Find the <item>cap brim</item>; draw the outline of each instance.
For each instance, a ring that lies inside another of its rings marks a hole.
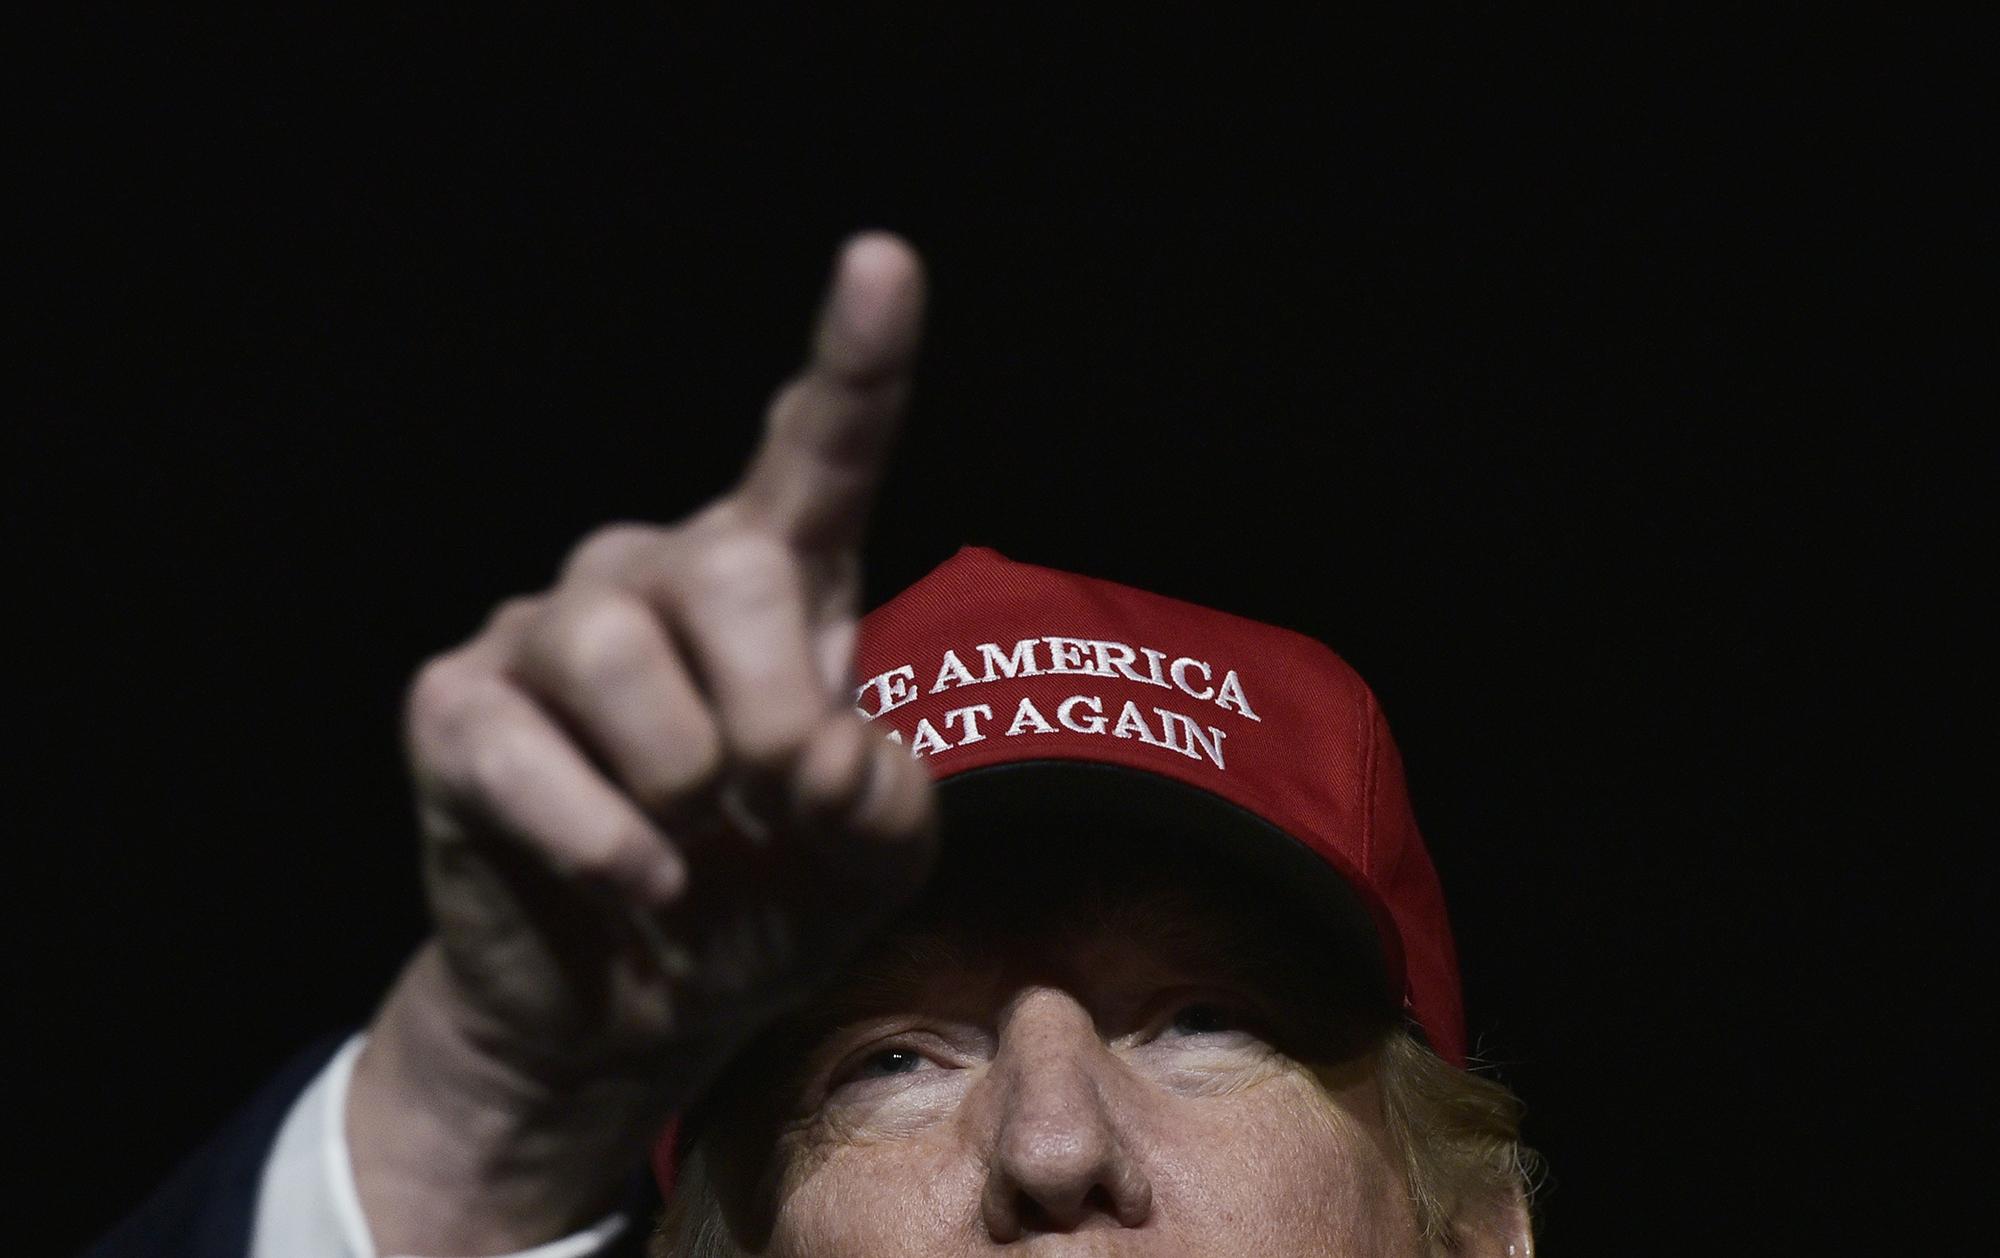
[[[1342,873],[1287,832],[1229,800],[1174,779],[1121,765],[1049,759],[984,766],[943,778],[937,783],[941,817],[941,866],[991,855],[996,844],[1025,857],[1067,846],[1118,847],[1135,859],[1194,858],[1189,871],[1219,889],[1225,882],[1265,899],[1273,911],[1295,915],[1322,931],[1328,946],[1356,959],[1357,969],[1393,985],[1384,992],[1400,992],[1401,978],[1389,972],[1400,949],[1385,941],[1365,896]]]

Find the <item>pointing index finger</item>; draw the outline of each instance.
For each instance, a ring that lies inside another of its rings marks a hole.
[[[843,247],[816,326],[807,367],[778,393],[767,414],[764,437],[735,496],[751,514],[804,550],[826,551],[857,546],[905,402],[922,326],[925,284],[916,252],[897,236],[876,231],[851,238]]]

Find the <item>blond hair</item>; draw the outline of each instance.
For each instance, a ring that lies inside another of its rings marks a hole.
[[[1466,1223],[1493,1219],[1508,1220],[1531,1204],[1542,1173],[1540,1157],[1522,1141],[1520,1129],[1526,1106],[1498,1080],[1452,1066],[1430,1051],[1409,1030],[1397,1029],[1382,1044],[1379,1073],[1386,1120],[1402,1161],[1403,1177],[1419,1231],[1431,1255],[1441,1258],[1461,1251]]]

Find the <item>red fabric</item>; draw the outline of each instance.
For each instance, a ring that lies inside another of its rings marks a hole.
[[[1373,695],[1355,671],[1323,644],[1298,633],[1119,584],[1009,560],[991,549],[968,546],[861,621],[856,657],[857,710],[913,751],[939,781],[972,769],[1021,760],[1074,759],[1149,771],[1211,792],[1256,814],[1296,838],[1347,878],[1376,917],[1394,981],[1440,1057],[1463,1067],[1466,1049],[1459,975],[1442,890],[1410,808],[1399,754]],[[672,1127],[655,1158],[664,1188],[671,1183]]]

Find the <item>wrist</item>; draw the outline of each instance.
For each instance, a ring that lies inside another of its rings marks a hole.
[[[630,1079],[580,1078],[555,1082],[493,1052],[471,1028],[434,945],[419,951],[379,1011],[355,1070],[345,1118],[357,1193],[380,1252],[502,1253],[531,1247],[586,1228],[615,1208],[660,1121],[658,1092]]]

